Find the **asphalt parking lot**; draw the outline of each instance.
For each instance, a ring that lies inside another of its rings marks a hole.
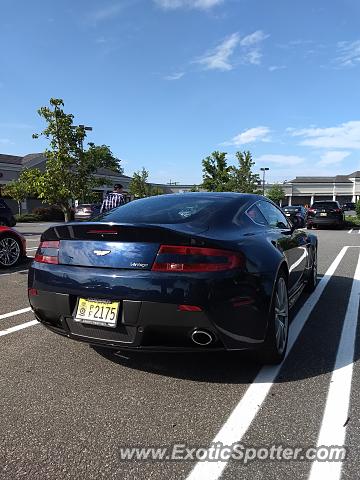
[[[360,231],[356,228],[348,231],[316,230],[319,240],[319,285],[311,297],[304,294],[293,312],[290,336],[293,346],[281,367],[264,367],[239,354],[184,355],[174,354],[108,354],[51,333],[35,322],[27,302],[27,263],[9,271],[0,272],[0,355],[1,369],[0,422],[2,434],[0,440],[0,478],[80,479],[249,479],[254,480],[288,478],[301,479],[340,478],[349,479],[359,478],[358,465],[360,438],[360,401],[358,393],[360,386],[360,342],[356,332],[360,289]],[[120,448],[126,446],[170,446],[176,444],[208,448],[214,440],[226,444],[241,442],[248,446],[314,447],[318,445],[347,445],[347,458],[342,464],[293,460],[254,460],[245,465],[239,460],[198,462],[189,459],[181,461],[121,461]],[[27,224],[16,228],[27,236],[28,256],[34,256],[41,232],[48,226]],[[356,354],[352,363],[352,348]]]

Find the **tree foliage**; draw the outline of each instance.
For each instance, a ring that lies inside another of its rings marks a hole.
[[[356,214],[358,219],[360,219],[360,200],[356,202]]]
[[[203,174],[203,181],[202,186],[205,190],[210,191],[221,192],[229,190],[229,184],[231,167],[228,166],[225,152],[214,151],[211,155],[202,160]]]
[[[90,142],[88,150],[84,149],[84,142],[86,138],[86,131],[83,125],[73,126],[73,115],[65,113],[63,100],[52,98],[49,106],[41,107],[37,112],[45,121],[48,126],[39,134],[34,134],[33,138],[43,137],[49,141],[49,148],[45,150],[46,163],[44,172],[38,169],[24,170],[16,183],[22,188],[43,201],[51,205],[58,205],[64,213],[65,220],[70,220],[70,209],[71,201],[75,199],[82,199],[91,196],[93,189],[109,183],[108,179],[96,177],[97,169],[104,168],[115,172],[122,173],[119,161],[113,155],[109,147],[105,145],[97,146]]]
[[[137,199],[142,198],[164,194],[164,190],[158,186],[153,186],[148,183],[149,172],[143,167],[140,171],[134,172],[132,179],[129,186],[129,190],[131,194]]]
[[[32,193],[29,189],[27,184],[21,184],[18,182],[13,180],[4,187],[3,191],[4,195],[6,195],[14,199],[18,204],[18,210],[19,216],[21,213],[21,202],[22,202]]]
[[[232,191],[243,193],[258,193],[259,191],[260,178],[258,174],[253,173],[253,168],[255,164],[252,158],[250,151],[246,151],[242,152],[238,151],[235,155],[239,165],[231,167],[230,177],[229,188]]]
[[[132,179],[129,185],[129,190],[131,194],[136,198],[144,198],[150,196],[150,188],[147,181],[148,181],[149,173],[144,167],[139,171],[134,172]]]
[[[275,184],[266,192],[266,196],[275,203],[279,204],[284,198],[285,200],[285,192],[283,188],[280,184]]]
[[[259,190],[260,178],[258,174],[253,173],[253,168],[255,164],[249,151],[243,152],[238,151],[235,155],[238,162],[236,166],[229,166],[227,160],[227,154],[224,152],[215,151],[210,156],[205,158],[202,162],[203,170],[203,180],[202,187],[208,191],[231,191],[245,193],[258,193]]]

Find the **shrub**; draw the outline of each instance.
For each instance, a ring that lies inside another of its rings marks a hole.
[[[356,214],[358,219],[360,219],[360,199],[356,204]]]
[[[16,214],[15,217],[16,221],[19,222],[28,222],[26,223],[33,222],[37,222],[41,221],[41,219],[38,215],[31,213],[33,214],[20,214],[22,215]]]
[[[40,219],[42,221],[64,221],[64,215],[62,211],[59,207],[55,206],[52,206],[48,207],[40,207],[33,210],[33,214],[37,215]]]

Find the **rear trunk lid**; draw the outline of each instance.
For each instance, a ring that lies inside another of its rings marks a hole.
[[[163,226],[155,225],[108,224],[95,222],[90,223],[73,223],[50,228],[42,235],[42,241],[60,240],[59,263],[65,265],[142,270],[150,270],[154,262],[161,244],[193,245],[197,243],[194,230],[186,224],[182,225],[180,232],[178,224],[175,231],[170,225]]]

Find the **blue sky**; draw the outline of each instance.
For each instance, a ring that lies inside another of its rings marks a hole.
[[[25,154],[43,150],[45,143],[31,138],[31,133],[40,131],[44,125],[35,111],[52,97],[64,98],[66,110],[75,114],[75,122],[94,126],[88,141],[107,144],[122,161],[127,175],[144,166],[149,170],[151,181],[165,182],[196,183],[201,181],[201,159],[217,149],[228,152],[232,164],[236,150],[250,150],[256,162],[256,170],[263,166],[270,167],[268,178],[273,181],[289,180],[297,175],[328,175],[349,173],[360,168],[360,26],[360,4],[358,0],[97,0],[33,0],[0,0],[0,153]]]

